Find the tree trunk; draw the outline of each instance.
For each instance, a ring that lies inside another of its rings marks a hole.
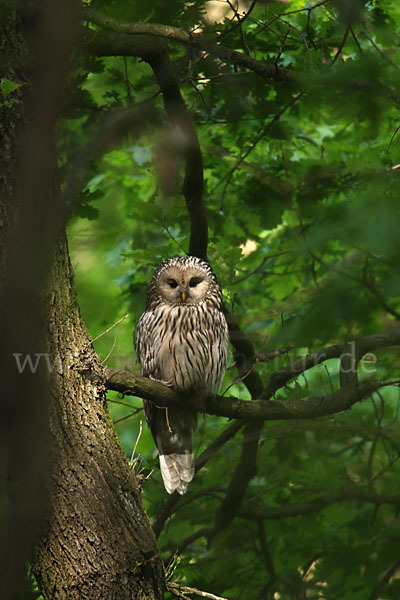
[[[45,599],[163,599],[164,577],[155,539],[143,507],[134,472],[130,469],[106,409],[103,370],[80,316],[73,285],[73,276],[64,232],[59,234],[63,211],[55,181],[53,132],[63,75],[68,61],[63,59],[69,52],[61,46],[69,37],[67,24],[64,33],[58,28],[56,36],[49,25],[56,19],[64,25],[68,2],[55,0],[24,4],[11,0],[0,6],[0,48],[2,52],[2,76],[23,85],[15,93],[20,103],[0,106],[0,130],[2,142],[0,190],[2,310],[0,328],[2,339],[0,362],[3,389],[2,402],[0,473],[2,484],[7,478],[9,499],[0,512],[0,559],[3,569],[0,596],[5,599],[16,598],[32,548],[37,546],[32,566]],[[43,63],[35,62],[41,51],[31,54],[36,32],[36,43],[42,46]],[[20,368],[28,354],[38,369]],[[19,9],[32,11],[21,16]],[[50,43],[58,44],[51,53]],[[14,355],[20,356],[19,367]]]
[[[46,532],[39,544],[35,566],[35,573],[46,598],[93,599],[132,598],[145,599],[162,598],[163,575],[155,539],[142,505],[135,475],[129,467],[106,410],[103,368],[92,347],[90,339],[80,317],[72,284],[73,276],[67,253],[67,245],[63,240],[58,246],[55,258],[48,301],[48,323],[50,364],[53,369],[50,414],[54,467],[51,478],[52,515]]]

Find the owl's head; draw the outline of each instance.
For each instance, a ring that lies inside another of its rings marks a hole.
[[[151,302],[155,299],[155,294],[163,301],[169,304],[176,305],[184,305],[188,306],[199,303],[204,300],[210,300],[219,306],[221,302],[221,293],[215,275],[207,262],[195,257],[188,256],[184,257],[176,257],[166,260],[159,266],[154,275],[149,290],[148,300]]]

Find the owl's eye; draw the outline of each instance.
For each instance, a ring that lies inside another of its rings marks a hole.
[[[202,281],[201,278],[195,278],[197,277],[193,278],[192,278],[189,283],[189,286],[193,288],[194,287],[195,287]]]
[[[167,281],[168,285],[172,288],[176,288],[178,285],[178,284],[175,279],[171,279]]]

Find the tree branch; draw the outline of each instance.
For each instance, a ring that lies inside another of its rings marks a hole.
[[[257,473],[257,466],[256,462],[259,444],[259,438],[264,422],[257,420],[246,424],[244,431],[241,455],[230,482],[224,499],[218,508],[216,512],[214,529],[209,537],[209,543],[218,534],[229,525],[239,511],[245,496],[249,482]]]
[[[214,529],[210,535],[209,541],[229,525],[235,516],[243,501],[249,482],[257,474],[257,467],[256,462],[259,444],[258,443],[263,424],[263,420],[255,420],[246,424],[244,429],[241,455],[230,482],[224,499],[216,512]],[[255,405],[263,390],[263,383],[257,372],[250,366],[254,361],[254,347],[251,341],[239,327],[234,317],[226,312],[231,342],[234,348],[233,357],[237,367],[239,375],[250,392],[253,400],[245,403],[251,406]]]
[[[382,494],[378,494],[365,489],[341,487],[337,489],[322,495],[308,502],[290,504],[278,507],[266,507],[258,508],[253,504],[246,504],[241,507],[237,513],[237,516],[244,519],[259,522],[265,520],[275,520],[310,514],[318,512],[332,504],[340,502],[357,501],[369,503],[379,506],[385,504],[394,506],[397,510],[400,506],[400,495]],[[191,535],[182,542],[177,551],[179,553],[194,541],[200,537],[204,537],[208,538],[215,533],[208,529],[204,528]]]
[[[400,560],[395,560],[389,568],[378,583],[368,598],[368,600],[378,600],[381,596],[381,594],[384,589],[396,572],[400,567]]]
[[[357,385],[349,384],[329,395],[322,397],[307,397],[299,399],[273,401],[256,399],[251,401],[247,401],[232,397],[225,397],[219,396],[195,400],[194,404],[199,412],[207,413],[229,418],[257,421],[270,420],[309,419],[334,414],[349,409],[352,405],[380,387],[391,385],[397,385],[398,382],[366,380]],[[172,389],[158,382],[134,374],[130,372],[106,367],[106,387],[127,395],[138,396],[155,403],[161,407],[170,406],[184,402],[188,406],[188,397],[183,398]]]
[[[179,545],[177,549],[174,554],[182,554],[183,550],[188,546],[198,539],[202,537],[208,538],[211,532],[211,530],[207,528],[203,528],[195,532],[183,540]]]
[[[331,358],[339,358],[345,353],[349,353],[349,343],[354,342],[354,358],[356,363],[365,354],[372,350],[390,346],[395,346],[400,345],[400,332],[395,331],[387,333],[382,333],[374,334],[358,338],[350,342],[334,345],[321,349],[298,360],[287,367],[273,373],[272,374],[265,389],[262,394],[262,398],[267,399],[271,397],[275,392],[289,381],[300,374],[313,367]],[[349,365],[356,370],[356,365]]]
[[[124,34],[107,30],[100,30],[96,31],[83,26],[81,30],[81,40],[80,45],[83,50],[95,56],[130,56],[144,59],[145,60],[153,54],[159,54],[163,52],[167,52],[168,46],[167,42],[163,39],[152,36],[144,35],[134,35]]]
[[[179,84],[167,52],[149,55],[146,59],[153,70],[162,93],[166,112],[172,124],[176,127],[185,163],[185,175],[183,187],[183,193],[191,221],[190,233],[189,254],[203,259],[207,259],[208,227],[206,209],[203,197],[203,166],[201,148],[189,114],[179,88]]]
[[[374,504],[378,506],[384,504],[392,505],[397,508],[400,507],[400,495],[380,494],[367,490],[355,488],[344,488],[342,487],[320,496],[308,502],[288,504],[280,507],[274,507],[258,508],[252,504],[242,506],[237,516],[250,520],[256,521],[281,519],[289,517],[311,514],[319,511],[334,503],[348,501],[360,501]]]
[[[283,80],[287,80],[292,81],[296,79],[296,75],[290,70],[277,68],[275,64],[261,62],[247,55],[232,49],[224,47],[209,41],[200,34],[189,33],[183,30],[174,27],[151,23],[125,23],[94,10],[88,7],[82,7],[82,14],[83,18],[103,28],[108,29],[121,34],[146,35],[179,42],[187,45],[191,45],[196,48],[205,52],[227,64],[231,64],[251,70],[266,79]]]
[[[140,57],[148,63],[153,71],[163,96],[165,109],[172,125],[176,128],[175,145],[179,142],[178,150],[182,153],[185,164],[185,175],[183,187],[183,193],[191,221],[189,250],[189,254],[203,259],[207,259],[208,227],[206,209],[203,197],[203,170],[202,155],[197,135],[179,88],[179,84],[173,67],[168,55],[166,44],[156,38],[147,36],[117,35],[102,31],[92,37],[90,29],[84,33],[86,42],[84,48],[97,55],[121,54]],[[167,30],[175,28],[160,26],[155,26]],[[104,17],[107,22],[109,17]]]
[[[259,61],[245,54],[209,41],[200,34],[189,33],[173,27],[150,23],[124,23],[95,11],[88,7],[82,7],[82,14],[83,18],[111,32],[109,36],[106,31],[95,32],[90,30],[90,36],[86,36],[82,44],[83,48],[97,55],[105,56],[109,55],[136,56],[146,60],[153,52],[158,53],[161,48],[166,48],[165,42],[171,40],[190,45],[194,48],[204,52],[228,65],[231,65],[252,71],[266,80],[284,81],[302,83],[302,73],[284,68],[279,68],[275,63],[271,64]],[[396,104],[400,104],[400,95],[394,90],[379,87],[375,84],[368,81],[353,80],[351,84],[353,88],[369,93],[379,91]]]

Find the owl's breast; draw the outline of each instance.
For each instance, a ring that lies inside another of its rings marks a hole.
[[[220,383],[219,373],[224,371],[226,366],[227,342],[226,337],[216,321],[216,316],[204,302],[199,304],[187,306],[183,305],[159,307],[160,313],[156,319],[159,325],[154,327],[152,333],[154,348],[157,354],[158,369],[161,381],[181,391],[195,391],[200,394],[216,393]]]

